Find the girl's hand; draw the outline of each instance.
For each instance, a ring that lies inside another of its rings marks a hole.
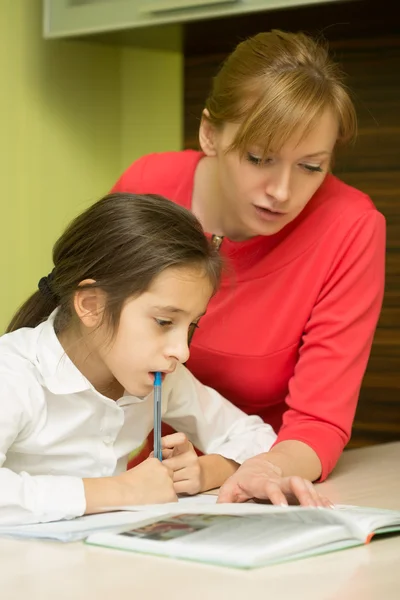
[[[280,468],[267,461],[263,455],[258,455],[244,462],[234,474],[221,486],[217,502],[244,502],[250,499],[268,500],[275,505],[285,505],[293,501],[305,506],[332,508],[333,506],[327,498],[320,496],[311,482],[298,476],[282,477],[282,472]]]
[[[183,493],[192,495],[198,493],[203,490],[202,481],[202,470],[199,458],[196,453],[193,446],[184,433],[176,433],[163,437],[161,441],[163,459],[162,464],[173,472],[173,479],[175,492],[179,494]]]
[[[106,509],[126,505],[131,505],[176,502],[177,498],[174,488],[172,471],[159,460],[153,458],[149,458],[133,468],[116,476],[97,478],[87,478],[83,479],[86,502],[86,514],[102,512]]]
[[[163,463],[153,458],[148,458],[137,466],[115,477],[123,490],[124,502],[120,503],[128,505],[174,502],[178,501],[177,499],[173,484],[172,471]]]

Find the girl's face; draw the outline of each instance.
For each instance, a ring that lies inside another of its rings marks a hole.
[[[205,312],[213,291],[212,286],[207,276],[200,268],[170,268],[161,273],[154,281],[148,290],[139,296],[128,300],[123,307],[117,332],[111,342],[107,342],[107,331],[102,332],[102,325],[95,331],[98,359],[102,363],[103,375],[108,373],[111,381],[115,379],[128,394],[136,396],[144,396],[150,393],[154,384],[154,371],[160,371],[166,374],[175,370],[177,363],[185,363],[189,357],[188,338],[190,330],[197,325],[200,318]]]
[[[239,126],[228,122],[221,130],[216,130],[204,118],[202,122],[201,140],[204,153],[216,161],[212,172],[215,179],[214,184],[220,199],[224,234],[239,241],[258,235],[271,235],[276,233],[298,216],[321,185],[329,169],[332,155],[338,133],[338,123],[331,111],[325,111],[307,136],[290,139],[277,153],[272,152],[266,159],[262,160],[261,149],[256,146],[248,148],[246,153],[242,159],[238,152],[225,152],[232,143]]]

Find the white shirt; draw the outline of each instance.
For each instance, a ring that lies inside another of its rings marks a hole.
[[[0,337],[0,524],[44,522],[83,515],[86,507],[82,478],[112,476],[127,470],[128,455],[142,444],[153,427],[153,394],[143,398],[125,395],[115,402],[97,392],[66,355],[54,332],[54,312],[49,319],[35,328],[24,328]],[[186,433],[191,442],[204,453],[216,453],[240,463],[252,456],[269,450],[277,437],[271,428],[257,416],[248,416],[212,389],[203,385],[183,366],[179,364],[174,373],[168,375],[162,385],[162,419],[176,430]]]

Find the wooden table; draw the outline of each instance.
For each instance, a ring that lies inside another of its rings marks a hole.
[[[22,599],[37,600],[215,600],[249,600],[253,599],[286,600],[400,600],[400,536],[374,540],[370,545],[288,563],[249,571],[236,570],[87,546],[80,542],[67,544],[42,541],[23,541],[0,539],[0,600]],[[331,478],[319,486],[333,502],[400,509],[400,442],[360,449],[346,451]]]

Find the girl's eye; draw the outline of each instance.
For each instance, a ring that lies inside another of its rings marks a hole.
[[[199,328],[199,324],[194,322],[190,324],[188,332],[188,342],[190,345],[190,342],[193,336],[196,329]]]
[[[155,319],[156,323],[161,327],[166,327],[172,325],[172,322],[170,321],[165,320],[161,319]]]
[[[319,165],[303,164],[301,166],[307,171],[311,173],[318,172],[320,173],[324,171],[323,170]]]

